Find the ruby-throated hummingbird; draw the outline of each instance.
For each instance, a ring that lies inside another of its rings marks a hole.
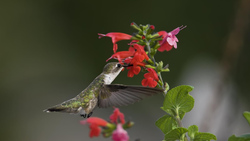
[[[142,86],[131,86],[116,84],[110,84],[117,76],[125,66],[117,62],[112,62],[105,65],[102,73],[94,79],[92,83],[85,89],[79,94],[75,97],[62,103],[52,107],[43,111],[48,112],[55,112],[78,113],[85,118],[86,116],[89,117],[92,115],[92,112],[97,105],[100,108],[104,108],[112,106],[125,106],[133,103],[142,99],[147,96],[155,95],[164,91],[162,89],[146,87]]]

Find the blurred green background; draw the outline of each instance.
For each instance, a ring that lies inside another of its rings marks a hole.
[[[131,21],[140,24],[154,24],[157,31],[163,30],[170,31],[183,24],[188,26],[177,35],[179,40],[178,49],[157,54],[156,59],[170,65],[170,73],[163,73],[163,79],[169,83],[170,87],[185,84],[192,85],[196,89],[191,93],[196,99],[194,110],[186,115],[183,122],[185,128],[196,123],[202,132],[211,132],[217,135],[218,140],[226,140],[232,134],[238,135],[248,132],[250,128],[242,116],[244,110],[250,111],[249,100],[249,91],[250,79],[249,75],[250,67],[249,42],[250,44],[249,14],[250,4],[248,0],[207,1],[195,0],[191,1],[171,0],[154,1],[146,0],[142,1],[136,0],[119,1],[115,0],[101,1],[86,1],[48,0],[38,1],[24,0],[20,1],[16,0],[1,0],[0,5],[0,76],[1,116],[0,141],[52,141],[109,140],[101,137],[90,139],[88,127],[79,124],[81,117],[68,114],[55,113],[51,114],[42,113],[42,110],[76,96],[82,90],[99,74],[106,63],[105,60],[112,55],[112,43],[110,38],[98,39],[97,33],[120,32],[131,34],[135,31],[130,26]],[[163,95],[158,95],[126,107],[120,107],[126,118],[135,122],[135,126],[128,130],[131,140],[151,141],[162,140],[164,136],[160,130],[154,125],[155,121],[165,113],[160,109],[163,102]],[[140,85],[143,75],[141,74],[132,78],[127,77],[127,71],[123,71],[113,83],[118,83],[134,85]],[[112,112],[112,108],[96,109],[93,115],[107,119]],[[126,40],[118,43],[119,50],[127,50]]]

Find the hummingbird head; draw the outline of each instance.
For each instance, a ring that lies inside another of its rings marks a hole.
[[[118,62],[112,62],[107,64],[106,64],[103,70],[103,73],[105,76],[104,82],[107,84],[110,84],[118,75],[124,67],[123,65],[122,65]]]
[[[107,64],[106,64],[103,70],[103,73],[106,74],[117,74],[118,75],[123,68],[123,64],[122,66],[119,62],[112,62]]]

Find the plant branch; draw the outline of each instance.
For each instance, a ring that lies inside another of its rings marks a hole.
[[[148,52],[149,58],[153,61],[155,68],[156,66],[156,62],[154,56],[151,55],[151,48],[148,41],[146,41],[146,45]],[[161,75],[161,72],[160,72],[158,73],[157,73],[159,78],[162,83],[163,84],[160,84],[163,90],[165,90],[164,82]],[[166,94],[166,92],[163,93],[165,94],[164,97]]]

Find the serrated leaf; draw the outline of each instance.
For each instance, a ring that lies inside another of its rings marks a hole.
[[[204,141],[217,140],[216,136],[210,133],[207,133],[199,132],[195,134],[195,137],[193,141]]]
[[[163,133],[165,134],[173,129],[177,127],[177,124],[175,120],[172,116],[168,115],[164,115],[164,116],[158,119],[155,124],[158,128],[160,128]]]
[[[249,124],[250,126],[250,112],[245,111],[243,114],[244,118],[245,117]]]
[[[250,138],[244,137],[237,137],[234,135],[233,135],[229,137],[228,141],[250,141]]]
[[[185,134],[188,130],[185,128],[176,128],[170,131],[166,134],[165,135],[165,140],[167,141],[171,141],[180,140],[184,133]]]
[[[191,92],[193,88],[194,87],[183,85],[174,88],[168,91],[168,92],[165,97],[163,105],[163,109],[167,112],[169,110],[177,112],[180,114],[182,112],[183,116],[181,117],[183,117],[185,113],[191,111],[194,105],[194,100],[192,96],[190,95],[189,94],[190,90]],[[168,113],[174,116],[176,116],[175,113]]]
[[[192,139],[196,138],[195,137],[195,135],[198,131],[198,126],[194,125],[190,126],[188,128],[188,136]]]

